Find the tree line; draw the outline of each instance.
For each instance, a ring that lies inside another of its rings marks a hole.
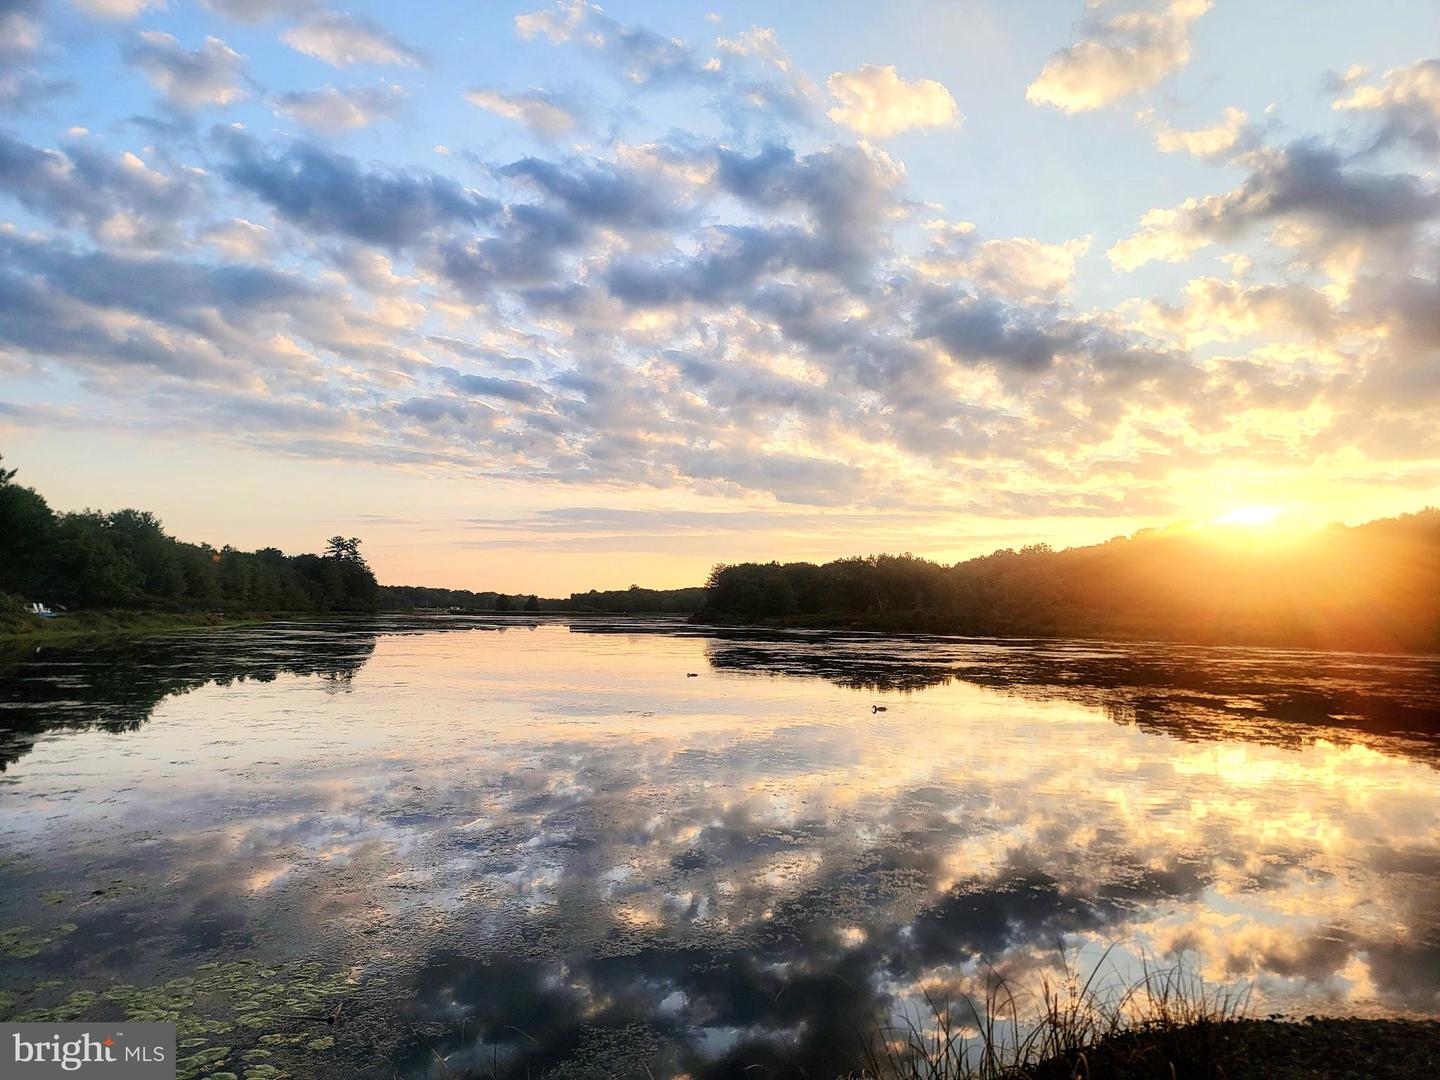
[[[429,609],[480,612],[546,612],[652,614],[692,614],[704,604],[706,590],[702,587],[668,590],[645,589],[633,584],[628,589],[571,593],[568,598],[543,598],[533,595],[410,586],[381,586],[380,605],[383,610],[410,611]]]
[[[1057,551],[1042,543],[946,565],[907,554],[846,558],[820,565],[805,562],[717,565],[708,577],[706,602],[694,620],[924,632],[1001,637],[1096,637],[1377,650],[1440,651],[1440,510],[1430,510],[1353,527],[1335,525],[1304,535],[1265,534],[1213,527],[1150,530],[1097,545]]]
[[[287,555],[275,547],[252,551],[183,542],[169,535],[155,514],[139,510],[55,512],[38,492],[15,481],[15,470],[0,468],[0,595],[12,608],[18,600],[72,608],[128,608],[182,611],[273,612],[366,612],[376,610],[379,588],[355,537],[331,537],[323,554]]]
[[[379,602],[381,610],[405,612],[431,610],[474,612],[539,612],[545,602],[535,595],[514,595],[495,592],[416,586],[381,586]]]

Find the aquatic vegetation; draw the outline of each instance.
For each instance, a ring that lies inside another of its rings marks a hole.
[[[61,997],[64,986],[52,980],[25,993],[0,993],[0,1018],[21,1022],[63,1022],[84,1019],[118,1018],[133,1022],[174,1022],[177,1026],[177,1080],[223,1079],[267,1080],[310,1075],[303,1063],[314,1055],[334,1050],[335,1040],[328,1027],[336,1021],[339,1002],[354,988],[345,974],[326,973],[319,963],[262,965],[250,960],[203,963],[192,973],[149,988],[123,984],[99,990],[75,989]],[[19,927],[18,942],[30,941],[28,928]]]
[[[16,959],[27,959],[35,957],[54,942],[56,938],[67,936],[76,930],[77,926],[72,923],[64,923],[53,928],[48,932],[38,932],[26,925],[12,927],[0,931],[0,954]]]

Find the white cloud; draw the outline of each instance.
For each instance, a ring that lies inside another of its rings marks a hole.
[[[1190,198],[1174,209],[1158,208],[1149,210],[1141,217],[1139,229],[1131,236],[1113,245],[1107,254],[1113,265],[1128,273],[1151,261],[1181,262],[1211,242],[1210,237],[1195,223],[1213,217],[1220,204],[1220,197],[1210,196],[1202,200]]]
[[[1423,150],[1433,152],[1440,149],[1440,59],[1417,61],[1407,67],[1387,71],[1381,86],[1358,85],[1364,70],[1351,69],[1343,78],[1342,86],[1351,90],[1348,96],[1335,100],[1332,107],[1337,110],[1368,112],[1381,117],[1381,136],[1384,141],[1406,140]]]
[[[1185,66],[1190,58],[1190,25],[1210,8],[1210,0],[1174,0],[1156,10],[1127,11],[1106,18],[1092,17],[1085,22],[1086,38],[1053,54],[1035,81],[1027,87],[1026,98],[1033,103],[1052,105],[1068,113],[1095,109],[1150,89]]]
[[[27,56],[37,50],[42,38],[42,33],[40,23],[18,7],[11,10],[0,10],[0,57],[11,58]]]
[[[94,17],[115,21],[132,19],[147,10],[154,8],[163,8],[166,0],[71,0],[78,9]]]
[[[423,66],[423,58],[419,52],[378,24],[361,16],[327,13],[315,17],[285,32],[281,40],[297,51],[339,68],[363,64],[384,65]]]
[[[867,64],[855,71],[833,73],[825,84],[831,95],[839,104],[827,112],[830,119],[863,135],[874,137],[888,137],[910,129],[958,124],[963,119],[951,94],[940,82],[927,79],[904,80],[894,67]]]
[[[403,88],[392,85],[373,88],[364,87],[341,89],[326,87],[318,90],[281,94],[271,101],[276,111],[290,116],[314,130],[327,134],[337,134],[365,127],[381,119],[393,119],[405,99]]]
[[[1197,157],[1218,157],[1231,151],[1240,143],[1247,130],[1248,115],[1237,107],[1227,107],[1224,111],[1224,120],[1207,128],[1191,130],[1178,129],[1156,116],[1153,109],[1144,109],[1136,117],[1152,129],[1158,149],[1167,153],[1184,152]]]
[[[537,134],[549,138],[555,138],[571,133],[579,126],[575,115],[551,95],[543,91],[535,90],[517,93],[506,93],[495,89],[475,88],[466,92],[465,99],[474,106],[522,124]]]
[[[172,106],[184,112],[192,112],[206,106],[224,106],[247,97],[244,81],[245,58],[218,38],[208,37],[196,50],[187,50],[170,34],[153,31],[139,33],[136,42],[126,50],[126,61],[141,70]]]
[[[1059,243],[1051,243],[1028,237],[1013,237],[981,240],[974,225],[968,222],[931,221],[926,226],[932,237],[929,249],[914,265],[928,276],[935,279],[964,278],[980,282],[1010,298],[1052,297],[1066,290],[1076,274],[1078,260],[1088,252],[1093,238],[1086,236]]]
[[[220,12],[237,21],[249,24],[256,24],[278,16],[297,17],[314,11],[317,5],[316,0],[202,0],[205,7]]]
[[[403,139],[363,139],[363,161],[282,129],[270,107],[323,132],[351,131],[392,112],[400,91],[354,74],[309,80],[203,137],[171,117],[148,125],[133,155],[106,151],[107,111],[62,116],[103,134],[65,140],[62,151],[8,144],[0,155],[0,187],[27,212],[25,228],[0,229],[0,286],[11,308],[0,322],[0,363],[79,373],[77,396],[110,393],[133,421],[244,435],[270,452],[416,465],[536,483],[539,479],[821,503],[939,501],[959,512],[1082,514],[1140,512],[1222,457],[1229,468],[1302,469],[1382,428],[1389,453],[1415,475],[1433,476],[1439,305],[1433,255],[1440,201],[1433,172],[1369,173],[1352,137],[1336,148],[1298,134],[1292,147],[1257,149],[1238,111],[1185,130],[1154,123],[1161,149],[1225,157],[1249,175],[1223,181],[1206,200],[1172,191],[1110,257],[1124,268],[1197,251],[1230,258],[1236,281],[1205,279],[1176,294],[1174,273],[1152,275],[1165,292],[1151,299],[1143,276],[1118,307],[1080,284],[1092,263],[1082,231],[991,237],[971,226],[938,224],[920,245],[911,224],[934,176],[907,190],[903,165],[848,131],[815,122],[826,109],[867,137],[961,119],[946,88],[874,66],[834,75],[831,102],[762,29],[734,34],[706,50],[569,3],[517,23],[539,41],[558,38],[631,88],[616,123],[644,115],[660,130],[491,161],[474,139],[418,128]],[[240,56],[226,46],[150,35],[131,57],[179,107],[224,104],[247,90]],[[209,0],[236,18],[288,15],[304,46],[329,64],[405,62],[416,54],[372,26],[368,36],[283,0]],[[472,90],[469,101],[545,134],[564,135],[591,99],[520,86]],[[1391,123],[1392,108],[1423,100],[1423,70],[1353,79],[1335,94],[1355,128]]]
[[[514,19],[515,30],[526,41],[542,35],[552,44],[557,44],[570,40],[589,12],[600,10],[584,0],[561,0],[550,8],[518,15]]]
[[[1188,199],[1174,208],[1148,210],[1134,235],[1114,245],[1107,254],[1116,267],[1129,271],[1151,261],[1176,262],[1217,241],[1234,239],[1255,226],[1270,226],[1272,242],[1352,259],[1410,247],[1418,227],[1440,217],[1440,188],[1432,178],[1406,173],[1384,173],[1359,170],[1341,152],[1308,139],[1280,148],[1268,147],[1240,156],[1252,173],[1237,187],[1226,193]]]
[[[270,231],[262,226],[242,218],[236,218],[206,228],[197,233],[197,240],[233,259],[259,263],[269,252],[272,237]]]

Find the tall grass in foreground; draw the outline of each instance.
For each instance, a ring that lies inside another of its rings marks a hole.
[[[1244,1018],[1249,990],[1207,986],[1203,978],[1180,963],[1168,968],[1143,967],[1143,978],[1128,986],[1100,979],[1105,956],[1083,980],[1077,968],[1062,954],[1062,976],[1042,976],[1038,995],[1017,990],[1007,979],[991,973],[982,1001],[963,994],[957,999],[926,995],[922,1014],[883,1024],[866,1043],[860,1080],[1097,1080],[1107,1077],[1161,1077],[1204,1080],[1224,1075],[1220,1062],[1220,1025]]]

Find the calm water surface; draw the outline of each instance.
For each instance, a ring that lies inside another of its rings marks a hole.
[[[627,1074],[756,1075],[750,1066],[828,1076],[852,1063],[861,1034],[934,994],[974,989],[996,970],[1025,985],[1067,953],[1127,980],[1144,963],[1184,961],[1213,983],[1250,986],[1252,1013],[1440,1013],[1440,661],[1412,658],[1178,647],[702,633],[680,626],[380,622],[275,626],[64,650],[0,662],[0,1016],[182,1016],[191,1076],[382,1077]]]

